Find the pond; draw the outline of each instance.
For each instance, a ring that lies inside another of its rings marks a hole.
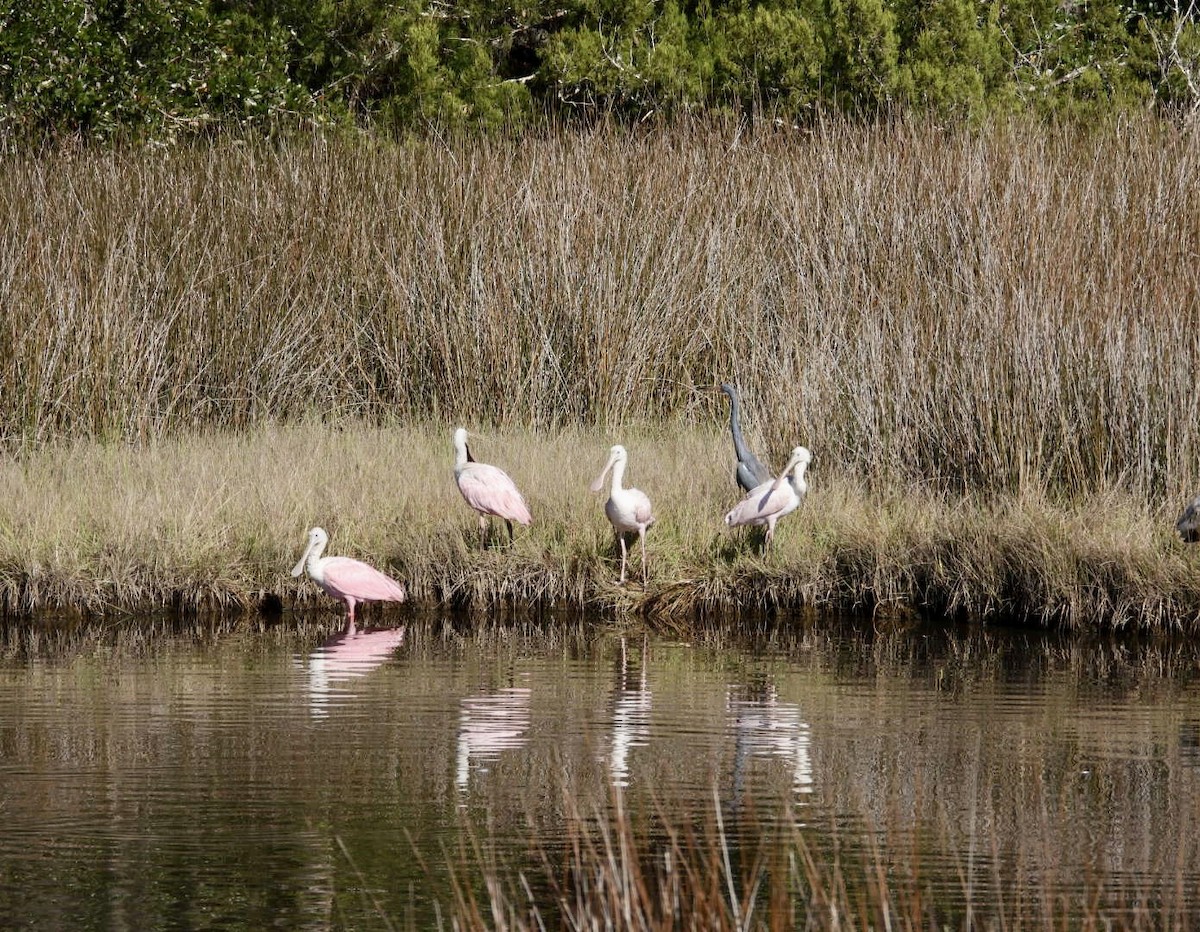
[[[410,928],[449,927],[457,884],[480,889],[488,869],[524,876],[524,895],[554,915],[551,890],[537,878],[615,806],[644,814],[645,839],[670,826],[716,824],[734,855],[782,825],[818,861],[837,855],[910,880],[927,908],[960,925],[964,915],[1005,917],[1036,925],[1085,907],[1119,923],[1164,914],[1183,926],[1200,923],[1200,656],[1194,645],[1090,640],[980,628],[912,627],[878,631],[863,619],[793,620],[750,636],[700,635],[691,640],[572,621],[549,627],[507,623],[473,629],[443,618],[412,618],[404,628],[361,629],[352,636],[308,621],[284,630],[253,625],[174,634],[131,622],[112,630],[25,642],[9,633],[0,665],[0,928]]]

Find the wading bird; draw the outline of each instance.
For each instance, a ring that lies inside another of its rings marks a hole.
[[[365,563],[348,557],[321,557],[329,540],[326,531],[318,526],[310,530],[307,548],[290,575],[298,578],[306,569],[309,576],[327,595],[343,600],[347,609],[347,633],[355,633],[355,607],[357,603],[371,601],[389,601],[402,602],[407,598],[403,585]]]
[[[490,517],[497,517],[506,521],[511,545],[513,539],[512,521],[528,527],[532,522],[532,516],[522,496],[512,479],[502,470],[492,465],[476,462],[470,452],[467,442],[467,432],[465,428],[458,428],[453,435],[456,458],[454,470],[456,483],[464,499],[479,515],[481,546],[485,548]]]
[[[655,521],[650,500],[643,492],[635,488],[624,489],[622,484],[628,457],[626,449],[620,445],[615,445],[611,448],[608,462],[600,474],[590,487],[593,492],[601,492],[606,477],[610,470],[612,474],[610,493],[605,505],[605,511],[620,544],[621,556],[621,572],[619,584],[624,584],[626,579],[627,551],[624,534],[637,531],[641,542],[643,586],[647,580],[646,531]]]
[[[730,399],[730,427],[737,460],[736,478],[740,487],[749,492],[764,483],[772,481],[773,477],[768,468],[748,449],[740,428],[740,409],[738,396],[733,386],[728,383],[722,383],[720,388]]]
[[[1184,510],[1176,524],[1176,528],[1184,541],[1190,543],[1200,543],[1200,496],[1197,496]]]
[[[749,525],[766,526],[767,530],[764,546],[764,553],[772,541],[776,522],[799,507],[807,492],[807,485],[804,478],[805,469],[811,461],[811,454],[807,448],[798,445],[793,451],[787,466],[777,479],[763,483],[755,488],[725,516],[724,521],[730,527]]]

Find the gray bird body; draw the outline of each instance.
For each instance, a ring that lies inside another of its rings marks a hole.
[[[1200,543],[1200,496],[1197,496],[1184,510],[1176,524],[1176,528],[1184,541],[1190,543]]]
[[[730,398],[730,426],[733,442],[738,463],[736,472],[737,482],[742,489],[748,492],[762,484],[771,481],[773,477],[768,468],[748,449],[740,428],[740,410],[738,396],[733,386],[727,383],[721,383],[721,390]]]

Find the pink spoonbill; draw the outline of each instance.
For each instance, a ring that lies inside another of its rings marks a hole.
[[[456,457],[454,470],[456,483],[464,499],[478,513],[481,537],[481,547],[485,547],[490,517],[505,519],[511,544],[513,540],[513,520],[526,527],[532,523],[532,516],[522,496],[512,479],[502,470],[492,465],[476,462],[470,452],[467,442],[467,430],[460,427],[454,432],[453,439]]]
[[[627,450],[622,445],[613,445],[610,450],[609,460],[603,470],[589,488],[594,492],[601,492],[606,477],[610,471],[612,475],[610,493],[605,505],[605,513],[613,527],[620,546],[622,562],[619,584],[624,584],[626,577],[627,551],[624,533],[637,531],[641,544],[643,586],[647,580],[646,531],[655,521],[650,500],[643,492],[635,488],[624,488],[622,484],[628,458]]]
[[[806,447],[799,446],[794,449],[787,465],[778,478],[761,484],[749,492],[724,518],[725,523],[731,527],[747,525],[766,526],[765,551],[771,543],[776,522],[799,507],[807,492],[804,473],[811,460],[811,453]]]
[[[291,572],[292,577],[299,577],[306,569],[309,576],[327,594],[343,601],[347,609],[347,633],[353,634],[355,630],[355,607],[357,603],[371,601],[406,601],[405,588],[398,582],[365,563],[351,558],[335,556],[329,557],[322,556],[328,541],[327,532],[318,526],[309,531],[307,549]]]

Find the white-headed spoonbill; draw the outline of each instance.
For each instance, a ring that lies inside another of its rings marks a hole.
[[[805,469],[811,461],[810,451],[801,445],[794,449],[787,465],[778,478],[761,484],[755,488],[725,516],[724,521],[730,527],[749,525],[766,526],[767,530],[764,546],[764,551],[768,548],[773,537],[776,522],[799,507],[807,492],[807,485],[804,477]]]
[[[606,477],[610,470],[612,474],[610,493],[605,505],[605,511],[620,544],[621,556],[621,573],[619,583],[624,584],[626,577],[627,550],[624,536],[626,532],[637,532],[641,542],[643,586],[647,580],[646,531],[655,521],[650,500],[643,492],[635,488],[624,488],[622,484],[628,457],[626,449],[620,445],[613,445],[608,461],[603,470],[590,487],[593,492],[601,492]]]
[[[453,439],[456,457],[454,469],[456,483],[464,499],[478,513],[481,537],[481,547],[485,546],[490,516],[505,519],[511,544],[513,540],[512,521],[528,527],[532,522],[532,516],[522,496],[512,479],[502,470],[492,465],[476,462],[471,455],[467,442],[467,430],[460,427],[454,432]]]

